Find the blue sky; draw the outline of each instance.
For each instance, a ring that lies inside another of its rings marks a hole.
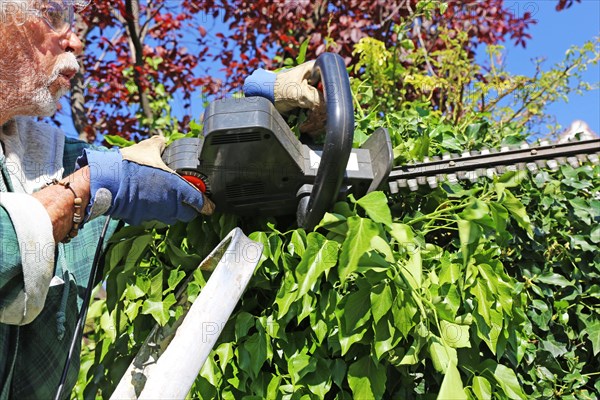
[[[510,73],[532,76],[535,71],[533,59],[541,57],[546,58],[544,70],[563,60],[567,49],[573,45],[581,45],[592,38],[600,36],[600,0],[584,0],[561,12],[555,10],[557,0],[544,0],[540,1],[505,1],[507,7],[518,15],[528,11],[532,13],[534,18],[537,22],[529,31],[532,36],[525,49],[506,44],[505,60],[507,69]],[[600,135],[600,90],[595,90],[583,96],[571,96],[568,103],[563,102],[555,103],[548,108],[547,112],[556,117],[558,123],[567,128],[573,120],[580,119],[586,121],[593,131]],[[598,85],[600,79],[600,69],[598,65],[584,73],[584,79],[589,82]],[[539,127],[542,135],[548,131],[543,127]]]
[[[538,23],[532,26],[529,32],[532,36],[525,49],[513,45],[509,42],[505,43],[506,49],[504,62],[508,71],[514,74],[532,76],[535,70],[533,59],[538,58],[545,58],[544,69],[548,69],[553,65],[563,60],[566,50],[573,45],[580,45],[589,40],[600,35],[600,0],[584,0],[561,12],[554,10],[558,0],[543,0],[539,1],[505,1],[506,7],[518,16],[529,11]],[[574,120],[580,119],[586,121],[593,131],[600,134],[600,90],[595,90],[583,96],[571,96],[568,103],[562,102],[551,105],[546,111],[555,117],[557,122],[564,127],[568,127]],[[586,72],[584,77],[586,81],[597,84],[600,80],[600,68],[596,66]],[[59,119],[68,135],[77,136],[68,115],[60,115]],[[211,35],[224,28],[222,21],[214,21],[206,26]],[[202,104],[202,99],[198,98],[193,103],[192,108],[197,117],[201,111],[196,109]],[[176,101],[172,108],[176,114],[186,112]],[[535,129],[542,137],[549,133],[543,125]],[[221,71],[215,71],[216,76],[222,75]],[[480,54],[485,53],[481,47]]]

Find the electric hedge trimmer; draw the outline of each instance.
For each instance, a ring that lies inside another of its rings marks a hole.
[[[298,140],[282,117],[268,100],[259,97],[219,100],[210,104],[204,115],[203,138],[186,138],[175,141],[164,151],[163,158],[167,164],[208,195],[215,203],[219,211],[240,215],[261,216],[296,215],[298,225],[310,229],[316,226],[335,201],[350,193],[358,198],[373,190],[385,190],[396,193],[404,188],[415,191],[421,186],[437,187],[441,181],[475,180],[486,176],[490,177],[508,170],[531,170],[547,167],[554,170],[566,162],[576,167],[585,162],[598,163],[600,148],[600,139],[558,144],[550,144],[530,148],[526,145],[517,149],[506,148],[435,157],[422,163],[402,166],[393,168],[393,150],[388,132],[384,128],[377,129],[359,149],[353,149],[354,114],[349,80],[343,60],[337,54],[325,53],[317,58],[313,72],[313,84],[321,78],[327,109],[326,133],[323,146],[309,146]]]

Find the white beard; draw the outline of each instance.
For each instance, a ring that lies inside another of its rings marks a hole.
[[[28,95],[29,99],[23,99],[26,104],[21,109],[20,115],[41,116],[51,116],[55,114],[57,110],[57,104],[61,97],[68,93],[70,89],[60,86],[53,95],[50,88],[59,77],[61,72],[68,70],[79,70],[79,65],[75,56],[73,53],[66,53],[60,57],[53,69],[52,74],[43,82],[36,82],[34,91]]]

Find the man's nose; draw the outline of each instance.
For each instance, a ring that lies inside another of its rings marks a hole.
[[[77,35],[73,31],[69,30],[65,35],[64,39],[60,42],[62,47],[65,52],[70,52],[74,53],[74,55],[78,56],[82,53],[83,49],[83,45],[81,41]]]

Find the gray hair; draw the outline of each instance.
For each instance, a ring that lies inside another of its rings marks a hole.
[[[14,23],[21,24],[25,22],[29,16],[33,1],[31,0],[0,0],[0,24],[7,24]]]
[[[14,23],[21,24],[25,22],[31,15],[36,15],[33,11],[43,1],[39,0],[0,0],[0,24]],[[62,1],[74,6],[77,11],[81,11],[90,4],[91,0],[64,0]]]

